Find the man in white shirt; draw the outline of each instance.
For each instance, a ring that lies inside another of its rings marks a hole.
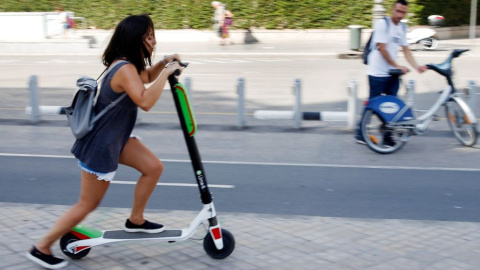
[[[373,47],[368,56],[368,61],[367,72],[369,81],[370,91],[369,99],[383,94],[396,96],[399,88],[399,77],[389,75],[389,69],[400,69],[405,74],[410,71],[408,68],[397,63],[397,58],[399,47],[401,47],[406,59],[417,72],[422,73],[427,69],[426,66],[419,66],[414,59],[412,54],[408,46],[406,35],[406,28],[404,24],[400,22],[407,13],[409,3],[405,0],[397,0],[394,5],[391,12],[391,16],[384,19],[378,19],[375,25],[372,40]],[[355,140],[361,144],[365,144],[363,136],[361,132],[360,123],[356,133]],[[386,142],[388,145],[388,137]]]

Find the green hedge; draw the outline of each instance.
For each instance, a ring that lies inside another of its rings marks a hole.
[[[210,0],[106,0],[99,1],[91,0],[0,0],[0,12],[41,11],[54,11],[57,6],[61,4],[67,10],[75,12],[76,16],[86,17],[89,26],[94,26],[98,28],[113,28],[119,20],[130,14],[146,13],[150,14],[157,29],[207,29],[211,27],[213,10]],[[235,13],[234,28],[298,29],[325,29],[344,28],[352,24],[358,24],[370,27],[372,18],[373,0],[359,0],[355,1],[347,0],[224,0],[228,9]],[[411,0],[409,10],[413,15],[410,19],[413,24],[427,24],[427,16],[434,14],[439,14],[446,17],[446,26],[468,25],[470,16],[470,0]],[[383,5],[389,13],[394,0],[386,0]],[[480,21],[480,13],[478,13],[477,25]]]

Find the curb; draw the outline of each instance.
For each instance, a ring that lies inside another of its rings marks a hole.
[[[339,53],[338,56],[339,59],[348,59],[346,60],[355,59],[362,59],[362,56],[363,52],[359,51],[351,51],[349,52]]]

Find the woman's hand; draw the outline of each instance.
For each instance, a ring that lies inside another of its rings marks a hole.
[[[166,64],[174,62],[174,61],[181,62],[180,56],[177,54],[172,54],[170,55],[165,55],[162,61],[163,61],[165,65]]]
[[[180,72],[181,73],[183,69],[177,61],[175,61],[168,63],[165,67],[165,71],[168,75],[168,76],[172,75],[175,71],[176,70],[178,69]]]

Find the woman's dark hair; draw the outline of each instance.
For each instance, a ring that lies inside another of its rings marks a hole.
[[[104,52],[102,59],[104,65],[108,67],[118,58],[124,58],[135,66],[139,74],[144,70],[148,63],[151,67],[151,56],[144,43],[144,39],[150,30],[154,29],[153,23],[150,17],[146,14],[142,14],[140,15],[131,15],[122,20],[116,27],[113,35],[107,47]]]

